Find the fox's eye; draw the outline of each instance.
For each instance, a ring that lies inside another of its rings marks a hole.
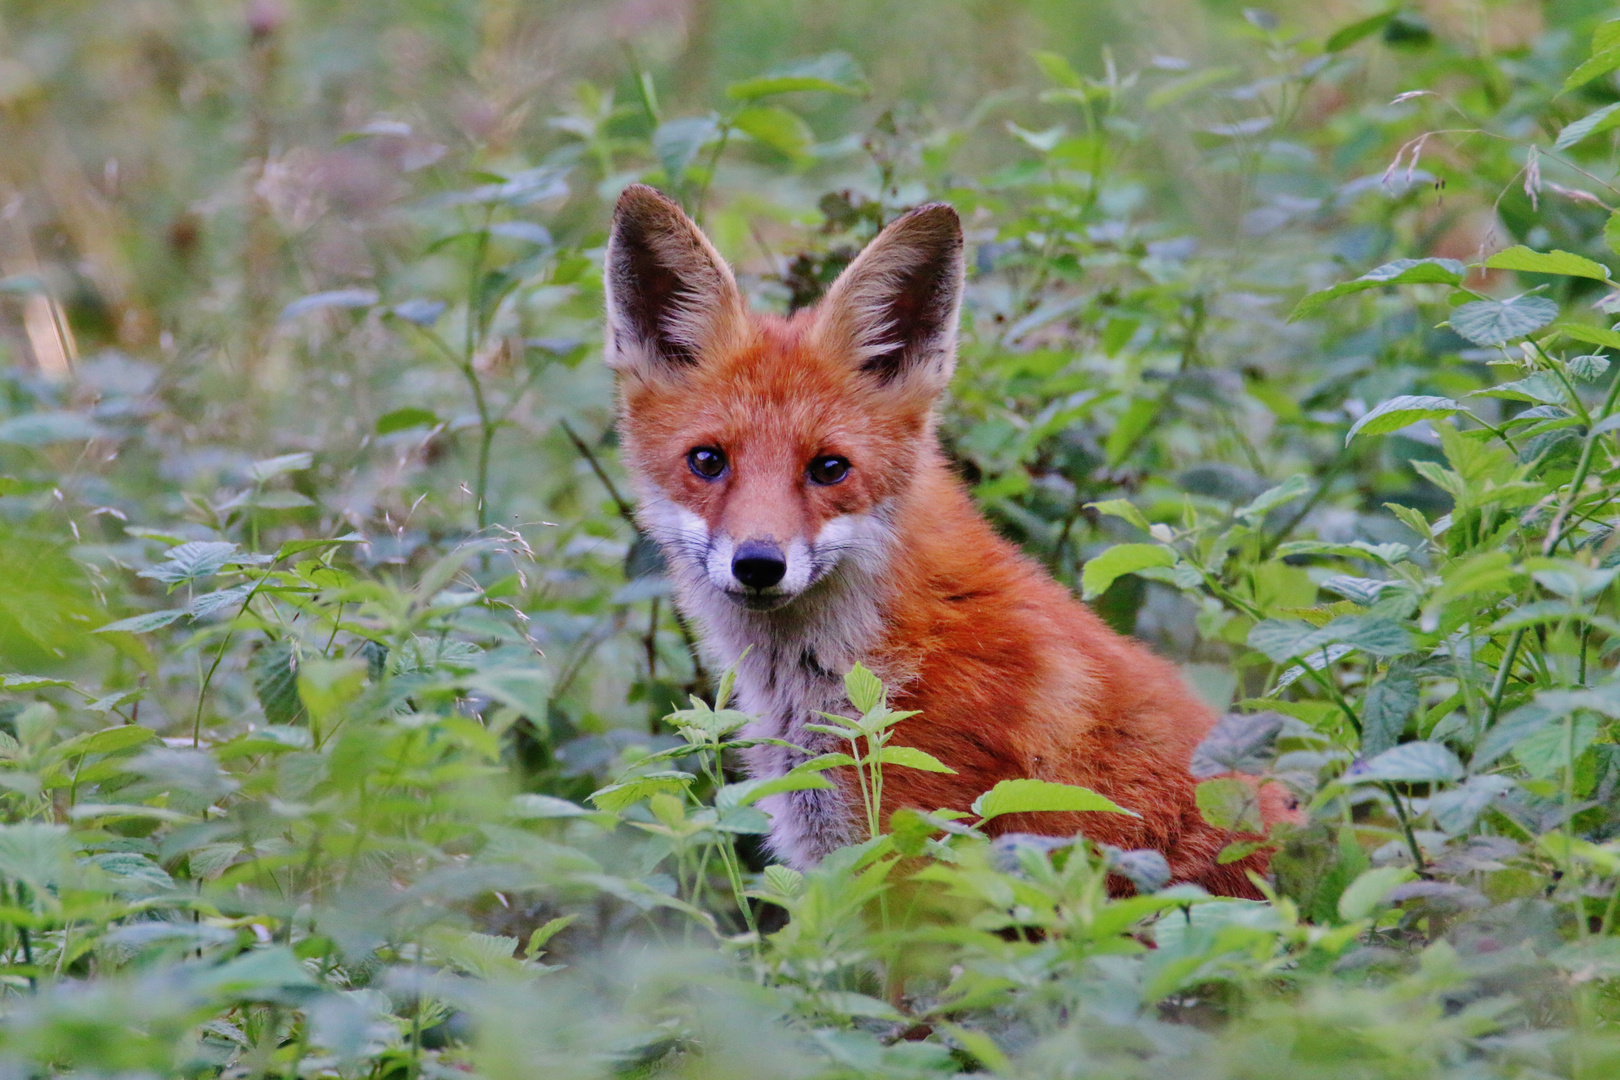
[[[852,465],[847,459],[836,455],[823,455],[812,459],[807,468],[807,473],[811,481],[820,485],[830,485],[840,483],[848,474]]]
[[[727,460],[723,452],[717,448],[704,446],[691,449],[687,455],[687,461],[690,468],[696,475],[707,480],[718,479],[727,469]]]

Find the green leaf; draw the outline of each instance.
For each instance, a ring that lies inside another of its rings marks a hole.
[[[1161,400],[1156,397],[1137,397],[1132,400],[1116,422],[1105,443],[1104,449],[1109,466],[1118,466],[1135,446],[1157,416],[1161,407]]]
[[[1513,749],[1514,757],[1531,777],[1537,779],[1550,779],[1571,761],[1577,761],[1595,740],[1600,730],[1598,720],[1587,712],[1564,718],[1563,723],[1547,726],[1521,740]]]
[[[1348,558],[1370,559],[1392,566],[1410,554],[1411,548],[1404,544],[1391,542],[1376,544],[1361,540],[1339,543],[1316,540],[1290,541],[1277,547],[1275,554],[1279,557],[1310,554],[1317,555],[1330,555]]]
[[[1462,785],[1432,795],[1427,809],[1438,827],[1447,834],[1455,836],[1467,832],[1492,801],[1516,786],[1512,780],[1499,774],[1485,774],[1471,777]]]
[[[864,715],[879,707],[884,702],[884,689],[880,680],[869,670],[858,662],[844,678],[846,694],[852,705]]]
[[[249,661],[248,670],[258,700],[266,718],[272,725],[291,725],[303,714],[304,708],[298,689],[298,656],[295,644],[291,639],[284,639],[267,644],[258,650]]]
[[[1522,379],[1498,385],[1488,389],[1474,392],[1471,396],[1489,397],[1510,400],[1564,405],[1567,397],[1559,380],[1551,372],[1541,371]]]
[[[1594,52],[1592,56],[1577,67],[1566,79],[1559,93],[1566,93],[1620,67],[1620,45],[1611,45]]]
[[[1403,395],[1383,402],[1360,417],[1349,430],[1345,440],[1347,446],[1358,434],[1379,435],[1397,431],[1421,420],[1442,418],[1463,410],[1453,399],[1443,397]]]
[[[1262,839],[1235,841],[1223,847],[1217,855],[1216,861],[1218,865],[1225,865],[1242,860],[1262,848],[1267,846],[1267,841]]]
[[[921,750],[907,746],[885,746],[880,749],[877,761],[884,765],[895,765],[928,772],[953,774],[957,772],[931,755]]]
[[[309,452],[297,452],[255,462],[249,469],[249,478],[256,484],[262,484],[276,476],[309,469],[313,463],[313,454]]]
[[[138,633],[146,633],[166,626],[187,615],[187,611],[183,609],[152,612],[128,618],[97,628],[93,633],[115,633],[119,632]]]
[[[68,680],[18,674],[0,675],[0,691],[18,692],[35,690],[53,687],[71,687],[75,684]]]
[[[692,774],[675,771],[651,773],[602,788],[590,795],[590,800],[602,810],[617,813],[636,803],[659,793],[683,795],[688,791],[694,778]]]
[[[1362,753],[1372,758],[1395,746],[1404,732],[1407,722],[1419,705],[1419,684],[1417,679],[1407,668],[1393,667],[1366,694],[1360,711],[1362,723]]]
[[[1466,303],[1455,309],[1448,323],[1455,332],[1473,344],[1486,346],[1499,345],[1526,335],[1550,323],[1557,317],[1559,309],[1556,302],[1542,296],[1524,295],[1504,301],[1489,300]]]
[[[978,797],[971,806],[972,812],[985,820],[1011,813],[1096,811],[1124,814],[1135,817],[1140,815],[1121,807],[1102,795],[1083,787],[1032,779],[1011,779],[999,782],[989,791]]]
[[[483,693],[534,721],[542,722],[546,719],[552,683],[550,672],[536,664],[487,668],[477,671],[466,680],[467,688]]]
[[[718,117],[714,113],[701,116],[683,117],[660,124],[653,134],[652,143],[670,184],[680,183],[687,169],[702,149],[721,137],[721,129]]]
[[[749,101],[781,93],[815,91],[852,95],[859,95],[868,92],[863,76],[855,60],[847,52],[835,51],[772,68],[758,76],[730,84],[725,92],[733,99]]]
[[[388,413],[379,418],[376,424],[376,434],[386,435],[417,427],[434,427],[441,423],[440,418],[431,410],[420,408],[402,408]]]
[[[756,105],[742,110],[732,120],[733,126],[757,142],[782,154],[797,163],[803,163],[809,159],[815,136],[801,116],[781,107]]]
[[[168,551],[164,562],[139,572],[137,576],[153,579],[172,586],[193,581],[213,575],[230,562],[236,561],[238,544],[221,541],[191,541],[179,545]]]
[[[539,927],[531,934],[524,953],[525,959],[534,960],[540,956],[545,945],[557,934],[579,918],[578,912],[551,919]]]
[[[751,805],[761,799],[771,795],[791,791],[835,788],[835,784],[820,775],[820,769],[807,771],[801,767],[779,777],[753,779],[726,785],[716,793],[714,801],[716,807],[724,809]]]
[[[1555,328],[1564,336],[1589,344],[1620,350],[1620,332],[1611,329],[1567,324]]]
[[[1352,922],[1369,916],[1386,902],[1388,896],[1396,887],[1416,877],[1415,871],[1409,867],[1395,866],[1384,866],[1370,869],[1362,873],[1345,889],[1338,902],[1339,915],[1347,921]]]
[[[532,793],[522,793],[512,797],[510,807],[511,816],[521,819],[555,819],[592,816],[592,811],[586,808],[562,798]]]
[[[1378,267],[1356,278],[1307,295],[1296,306],[1288,318],[1290,322],[1306,317],[1336,298],[1387,285],[1414,284],[1438,284],[1457,285],[1462,282],[1467,271],[1466,265],[1456,260],[1443,258],[1399,259]]]
[[[1522,245],[1517,245],[1491,255],[1483,264],[1486,268],[1589,278],[1601,281],[1609,280],[1609,268],[1592,260],[1565,251],[1537,252]],[[1620,124],[1620,116],[1614,121]],[[1618,104],[1609,109],[1620,108]]]
[[[1126,499],[1113,499],[1084,504],[1084,508],[1094,510],[1099,514],[1118,517],[1144,530],[1149,529],[1150,525],[1147,519],[1135,505]]]
[[[1465,771],[1456,756],[1449,748],[1437,742],[1421,741],[1401,744],[1383,752],[1361,766],[1355,767],[1345,774],[1344,779],[1347,783],[1387,782],[1435,783],[1460,779]]]
[[[23,446],[42,446],[58,442],[79,442],[104,436],[108,433],[90,417],[80,413],[56,411],[28,413],[0,421],[0,443]]]
[[[1583,382],[1594,382],[1600,379],[1610,366],[1610,361],[1601,355],[1584,355],[1571,358],[1566,361],[1567,370],[1572,377]]]
[[[1347,24],[1336,31],[1327,38],[1323,46],[1324,52],[1331,53],[1342,51],[1364,39],[1381,31],[1401,9],[1397,7],[1381,13]]]
[[[1084,87],[1084,80],[1075,70],[1067,58],[1056,52],[1036,50],[1030,54],[1050,82],[1058,86],[1074,89]]]
[[[1244,506],[1235,511],[1235,516],[1252,524],[1258,523],[1272,510],[1306,494],[1311,489],[1311,483],[1308,477],[1301,473],[1290,477],[1282,483],[1266,491]]]
[[[1195,799],[1201,815],[1207,823],[1216,828],[1247,833],[1263,833],[1264,827],[1260,812],[1258,793],[1250,784],[1236,778],[1217,778],[1197,784]]]
[[[107,728],[76,737],[54,748],[55,753],[66,755],[110,753],[142,745],[157,738],[156,734],[148,728],[133,724],[127,724]]]
[[[1412,651],[1411,635],[1400,624],[1391,619],[1365,615],[1338,616],[1320,629],[1300,620],[1268,619],[1256,624],[1247,636],[1247,643],[1277,663],[1306,658],[1332,644],[1342,644],[1380,656],[1396,656]]]
[[[1167,567],[1175,564],[1176,556],[1172,549],[1156,544],[1121,544],[1110,548],[1085,562],[1082,573],[1082,586],[1083,598],[1089,601],[1101,595],[1118,577],[1152,567]]]

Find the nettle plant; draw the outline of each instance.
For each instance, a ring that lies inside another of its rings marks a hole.
[[[1620,642],[1611,586],[1620,569],[1620,541],[1607,519],[1619,489],[1620,380],[1593,347],[1620,349],[1618,331],[1559,320],[1560,306],[1535,292],[1498,301],[1464,287],[1470,268],[1451,259],[1397,261],[1303,299],[1294,314],[1301,318],[1339,297],[1388,285],[1449,286],[1451,329],[1515,377],[1460,400],[1407,394],[1370,407],[1348,430],[1346,445],[1425,425],[1439,454],[1411,462],[1415,470],[1451,498],[1451,512],[1432,520],[1413,506],[1385,505],[1412,532],[1408,543],[1285,539],[1332,481],[1295,476],[1225,515],[1189,502],[1180,523],[1151,523],[1126,499],[1093,504],[1150,534],[1151,542],[1116,545],[1085,564],[1082,581],[1087,597],[1100,595],[1120,574],[1133,573],[1178,587],[1198,605],[1204,635],[1248,645],[1243,674],[1252,705],[1285,713],[1305,723],[1282,733],[1299,744],[1277,762],[1277,775],[1310,793],[1312,815],[1352,822],[1351,806],[1370,802],[1408,858],[1386,878],[1431,877],[1448,844],[1482,828],[1527,840],[1562,873],[1558,895],[1599,921],[1577,920],[1583,932],[1613,925],[1616,894],[1588,890],[1610,874],[1613,853],[1584,839],[1614,831],[1615,725],[1620,709],[1613,659]],[[1606,266],[1566,252],[1539,253],[1520,246],[1492,255],[1476,268],[1592,278],[1613,286]],[[1314,604],[1318,588],[1340,599]]]

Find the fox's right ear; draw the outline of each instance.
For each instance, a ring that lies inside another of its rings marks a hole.
[[[675,203],[648,185],[634,184],[626,188],[617,202],[606,255],[605,286],[607,314],[606,361],[616,371],[654,375],[695,365],[702,351],[720,346],[745,324],[744,302],[729,268],[700,230]]]

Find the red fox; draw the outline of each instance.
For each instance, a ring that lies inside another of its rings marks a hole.
[[[893,708],[920,711],[897,726],[894,743],[923,749],[956,771],[951,775],[895,767],[884,772],[884,816],[900,807],[962,810],[1002,779],[1033,778],[1086,786],[1140,815],[1044,813],[997,817],[988,829],[1071,836],[1164,853],[1175,879],[1233,896],[1259,896],[1245,872],[1266,870],[1265,850],[1224,866],[1215,857],[1235,836],[1205,823],[1196,806],[1189,759],[1216,717],[1184,686],[1174,666],[1113,631],[1035,563],[993,532],[952,474],[936,437],[935,405],[952,375],[965,264],[960,220],[948,204],[922,205],[890,223],[843,272],[817,306],[787,317],[751,312],[727,264],[681,208],[650,187],[632,184],[618,200],[606,256],[606,359],[618,378],[621,453],[639,496],[638,522],[665,552],[680,609],[698,625],[706,653],[721,667],[738,666],[738,705],[759,719],[744,735],[777,737],[817,753],[839,749],[831,736],[806,729],[820,711],[849,712],[842,676],[859,661],[885,680]],[[835,769],[833,788],[775,794],[761,804],[772,816],[770,848],[800,870],[865,833],[855,778]],[[753,776],[779,776],[803,758],[768,744],[744,751]],[[1292,818],[1284,790],[1272,783],[1260,790],[1266,823]]]

